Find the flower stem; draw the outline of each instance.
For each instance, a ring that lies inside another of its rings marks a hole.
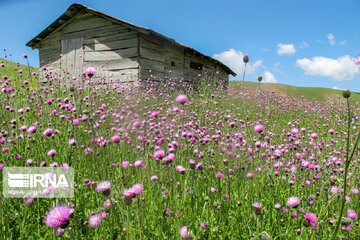
[[[243,73],[243,89],[244,87],[244,81],[245,77],[246,67],[247,63],[245,63],[245,65]]]
[[[345,169],[344,178],[344,193],[341,204],[340,214],[339,214],[336,226],[334,230],[334,232],[331,239],[334,240],[335,240],[336,236],[337,233],[341,222],[341,218],[343,213],[346,200],[347,180],[348,170],[350,163],[351,159],[349,159],[349,155],[350,129],[351,118],[350,111],[350,102],[349,98],[347,98],[348,118],[348,125],[347,138],[346,157]],[[356,146],[356,144],[354,147],[355,150]]]

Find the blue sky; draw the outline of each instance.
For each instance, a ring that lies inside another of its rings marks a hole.
[[[301,0],[245,0],[183,0],[179,1],[159,0],[140,0],[134,1],[112,0],[92,0],[82,1],[77,2],[138,25],[150,28],[194,48],[203,53],[221,60],[235,71],[241,74],[236,78],[241,80],[243,67],[242,57],[245,52],[249,55],[250,61],[247,67],[247,80],[256,81],[258,75],[262,74],[266,82],[275,82],[299,86],[327,87],[332,88],[336,87],[340,89],[347,88],[360,93],[359,68],[353,64],[353,58],[360,54],[360,42],[359,17],[360,1],[356,0]],[[66,0],[0,0],[1,17],[0,48],[7,48],[8,60],[11,52],[13,61],[25,63],[22,54],[28,53],[31,65],[38,66],[38,52],[24,45],[58,17],[74,2]],[[4,53],[0,51],[0,57],[4,57]]]

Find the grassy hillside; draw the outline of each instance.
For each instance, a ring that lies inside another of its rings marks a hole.
[[[298,97],[302,97],[303,96],[307,99],[325,100],[329,98],[334,99],[338,98],[343,92],[340,90],[326,88],[308,87],[297,87],[289,85],[276,83],[262,83],[260,88],[264,91],[274,91],[278,94],[283,95]],[[31,79],[27,78],[28,74],[34,72],[39,73],[39,69],[34,67],[29,67],[25,65],[20,64],[0,58],[0,64],[4,63],[4,67],[0,67],[0,79],[2,79],[2,76],[6,75],[16,83],[15,86],[20,86],[22,81],[29,80],[31,88],[37,88],[37,79],[33,74]],[[250,93],[255,93],[257,88],[258,84],[254,82],[245,82],[245,86]],[[241,88],[241,81],[230,81],[230,88]],[[360,94],[353,92],[353,98],[360,99]],[[19,71],[22,70],[22,78]]]
[[[276,83],[262,83],[260,87],[261,91],[275,91],[277,94],[297,97],[301,97],[303,96],[307,99],[325,100],[329,98],[331,99],[335,99],[342,95],[342,90],[331,89],[327,88],[311,87],[297,87],[289,85]],[[245,82],[245,87],[252,93],[256,92],[258,84],[254,82]],[[237,88],[241,88],[241,81],[230,81],[230,87]],[[356,92],[352,92],[353,98],[360,99],[360,94]]]
[[[15,86],[20,86],[22,82],[28,80],[30,83],[30,87],[36,87],[37,83],[37,79],[35,77],[37,76],[32,75],[33,71],[34,72],[38,73],[40,69],[33,67],[30,66],[30,68],[26,65],[19,64],[17,63],[0,58],[0,64],[4,64],[3,67],[0,67],[0,79],[2,80],[4,75],[9,76],[7,77],[13,81],[11,82],[15,82]],[[28,77],[30,73],[32,78],[28,78]]]

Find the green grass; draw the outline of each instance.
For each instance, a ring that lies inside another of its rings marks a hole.
[[[0,58],[0,65],[2,62],[5,66],[4,67],[0,67],[0,77],[1,77],[5,75],[15,83],[14,86],[16,87],[20,87],[22,82],[26,80],[30,82],[29,86],[31,87],[29,88],[34,88],[38,87],[37,80],[37,79],[34,75],[30,75],[34,72],[39,73],[39,69],[34,67],[16,63],[2,58]],[[22,70],[22,74],[23,76],[21,78],[19,71]],[[26,59],[24,59],[25,64],[26,63]],[[32,76],[29,79],[28,76]]]
[[[342,136],[346,130],[347,112],[342,97],[340,102],[318,102],[282,97],[269,93],[259,96],[243,93],[235,88],[228,92],[215,92],[208,88],[208,94],[202,95],[189,91],[187,105],[178,104],[175,100],[178,93],[154,90],[144,93],[113,90],[103,87],[79,88],[74,91],[44,86],[33,94],[22,88],[16,89],[16,95],[0,92],[0,118],[4,123],[0,131],[4,136],[0,148],[0,162],[6,166],[27,166],[26,159],[33,159],[33,166],[39,166],[40,161],[66,163],[75,169],[75,196],[71,199],[35,199],[32,204],[24,204],[22,199],[6,199],[0,194],[0,234],[5,239],[65,239],[65,235],[72,239],[180,239],[179,231],[182,226],[187,225],[196,239],[259,239],[261,232],[266,232],[277,240],[327,239],[334,227],[327,222],[339,212],[340,201],[330,191],[332,186],[342,187],[342,173],[332,171],[332,167],[341,169],[342,165],[325,165],[332,162],[333,155],[340,158],[346,146]],[[44,225],[44,218],[52,207],[61,203],[74,205],[74,214],[63,236],[55,236],[55,230]],[[131,204],[126,204],[122,191],[136,183],[144,184],[143,194],[134,198]],[[108,179],[112,184],[110,196],[106,196],[89,186],[84,186],[85,178],[98,183]],[[303,226],[304,216],[302,211],[314,213],[319,217],[318,229]],[[107,211],[107,216],[96,229],[87,223],[90,214]],[[354,160],[349,188],[358,188],[359,162]],[[151,157],[158,148],[163,149],[168,157],[173,150],[175,157],[171,163]],[[351,232],[339,231],[340,238],[359,239],[360,229],[354,224]],[[345,209],[353,209],[359,213],[359,195],[349,193],[351,200]],[[286,207],[286,201],[291,195],[302,198],[298,208]],[[140,158],[145,162],[141,167],[121,167],[124,160],[133,163]],[[19,127],[35,125],[38,130],[30,136]],[[190,159],[203,163],[203,170],[192,169],[189,164]],[[305,160],[318,165],[322,171],[300,166]],[[48,128],[59,131],[52,137],[46,137],[41,133]],[[255,201],[262,204],[262,214],[257,215],[252,206]],[[294,127],[307,129],[291,137],[287,134]],[[265,127],[264,134],[255,133],[253,127],[260,123]],[[288,213],[282,213],[284,207],[299,215],[294,218]],[[108,198],[113,205],[105,210],[103,204]],[[179,164],[187,170],[182,174],[175,169]],[[53,148],[57,153],[52,158],[46,154]],[[76,138],[76,146],[69,146],[68,140]],[[110,140],[115,135],[120,136],[120,141],[116,143]],[[205,231],[199,227],[204,221],[209,225]],[[18,113],[19,108],[30,108],[28,112]],[[158,176],[159,182],[150,181],[153,175]],[[314,205],[307,202],[309,195],[314,199]],[[86,119],[75,124],[74,119],[80,119],[87,115]],[[279,211],[274,208],[276,203],[283,205]],[[220,180],[215,177],[218,172],[224,173]],[[314,132],[318,133],[318,137],[313,139],[310,134]],[[335,129],[336,135],[328,133],[329,129]],[[358,114],[359,110],[353,106],[353,113]],[[357,133],[353,130],[350,135],[353,139]],[[159,113],[157,117],[150,116],[155,111]],[[44,104],[53,98],[53,104]],[[360,124],[355,117],[353,125]],[[136,120],[140,126],[134,127]],[[280,150],[286,150],[279,156]],[[169,208],[170,214],[164,214]],[[99,139],[97,143],[90,140]]]
[[[262,83],[260,89],[268,92],[275,91],[276,94],[279,95],[293,96],[298,98],[300,97],[304,97],[307,99],[326,100],[329,98],[335,100],[339,99],[339,95],[341,98],[342,90],[331,89],[327,88],[313,87],[298,87],[284,84],[276,83]],[[251,82],[245,82],[245,86],[251,93],[255,93],[259,83]],[[235,86],[238,84],[241,84],[241,81],[230,81],[230,86],[233,87],[240,88]],[[353,98],[360,99],[360,94],[356,92],[352,92],[353,94]]]

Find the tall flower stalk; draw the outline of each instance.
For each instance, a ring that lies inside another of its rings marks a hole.
[[[249,62],[249,57],[247,53],[245,53],[245,55],[243,57],[243,61],[245,64],[243,74],[243,87],[244,89],[244,85],[245,75],[247,63]]]
[[[344,207],[346,202],[347,182],[348,170],[355,151],[357,148],[358,143],[360,134],[358,134],[354,147],[351,154],[349,159],[350,138],[350,130],[351,120],[350,103],[350,99],[349,99],[351,95],[350,91],[346,88],[343,92],[343,96],[346,100],[347,101],[348,119],[347,139],[346,154],[346,159],[344,177],[344,193],[342,198],[341,205],[340,213],[338,216],[338,220],[331,239],[334,240],[336,237],[338,230],[340,226],[342,216],[344,211]]]
[[[260,84],[263,78],[262,75],[259,75],[258,78],[258,86],[256,91],[257,93],[260,88]]]

